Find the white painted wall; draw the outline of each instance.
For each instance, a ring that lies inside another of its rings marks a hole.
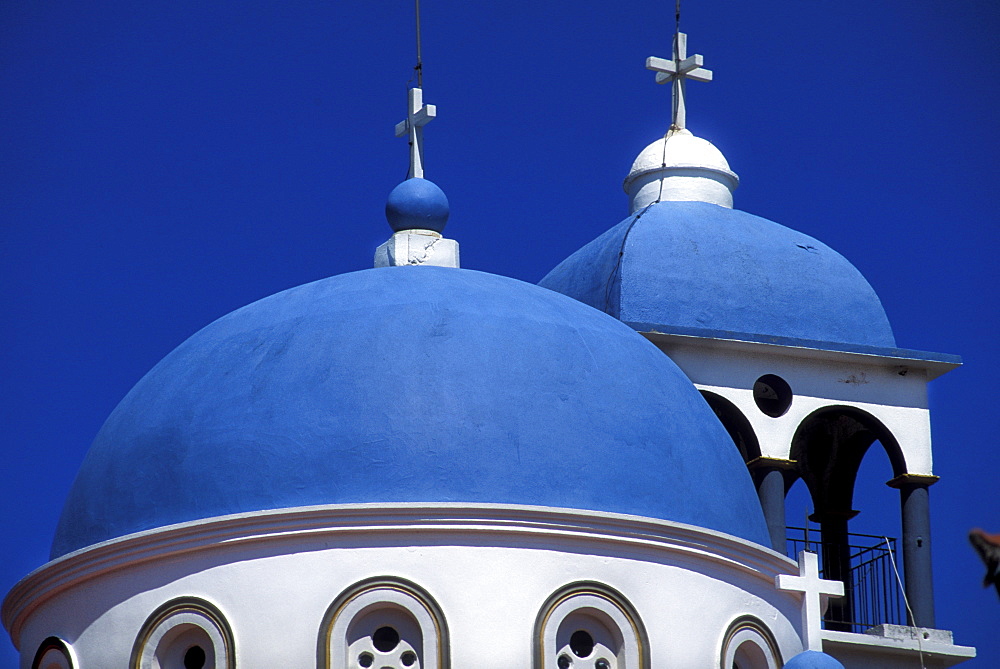
[[[238,665],[245,667],[315,667],[320,624],[329,605],[349,586],[372,576],[394,576],[412,581],[430,593],[444,612],[450,632],[452,667],[530,667],[534,621],[548,596],[569,583],[584,580],[601,582],[619,591],[634,605],[648,632],[653,667],[709,667],[718,665],[723,634],[739,615],[754,614],[772,630],[786,659],[802,648],[796,628],[799,612],[796,597],[773,589],[774,574],[795,572],[793,563],[769,550],[726,535],[659,521],[585,512],[498,507],[479,509],[445,505],[399,517],[398,509],[368,509],[363,523],[334,506],[317,516],[316,508],[192,523],[103,544],[52,563],[14,588],[4,619],[16,619],[23,668],[28,668],[37,643],[54,634],[71,643],[83,667],[125,667],[136,636],[150,612],[174,597],[195,596],[212,602],[226,615],[235,637]]]
[[[700,389],[710,391],[727,399],[737,406],[750,422],[758,438],[763,457],[788,459],[794,433],[805,418],[817,409],[837,405],[853,407],[869,413],[883,423],[899,442],[906,464],[908,474],[933,475],[930,421],[927,397],[927,374],[921,369],[902,366],[894,359],[886,360],[875,356],[835,355],[823,360],[810,350],[803,350],[799,356],[796,348],[746,344],[734,349],[716,345],[710,339],[701,342],[692,336],[690,343],[683,344],[656,342]],[[755,404],[752,390],[755,380],[766,374],[775,374],[789,383],[794,395],[790,409],[782,416],[773,418],[763,413]]]

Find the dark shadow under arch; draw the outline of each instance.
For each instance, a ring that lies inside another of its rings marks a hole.
[[[894,435],[881,421],[863,410],[847,406],[829,406],[817,410],[807,416],[799,425],[792,440],[790,458],[797,463],[796,474],[804,480],[811,493],[816,513],[832,512],[845,513],[850,511],[853,498],[854,483],[862,461],[870,446],[878,441],[887,452],[895,477],[906,473],[905,457]]]
[[[68,666],[72,667],[76,666],[72,660],[67,643],[58,637],[51,636],[42,641],[34,656],[30,669],[39,669],[43,658],[46,653],[51,650],[55,650],[62,654],[66,660]]]
[[[701,390],[701,394],[729,434],[745,462],[749,462],[761,456],[759,441],[749,421],[740,409],[734,404],[720,395],[709,391]]]

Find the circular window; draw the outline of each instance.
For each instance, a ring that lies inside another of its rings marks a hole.
[[[758,408],[765,414],[771,417],[779,417],[786,413],[791,404],[793,396],[792,391],[788,383],[780,377],[772,374],[762,376],[755,381],[753,388],[753,397]]]
[[[399,633],[392,626],[382,626],[375,631],[372,637],[373,644],[377,650],[383,653],[389,653],[398,646],[400,639]]]
[[[577,657],[585,658],[591,655],[595,644],[594,640],[590,633],[584,630],[577,630],[571,635],[570,642],[570,648]]]

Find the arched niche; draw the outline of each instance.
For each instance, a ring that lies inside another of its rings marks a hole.
[[[761,456],[761,452],[758,438],[749,421],[740,409],[727,399],[713,392],[701,390],[701,394],[729,434],[745,462],[749,462]]]
[[[36,651],[30,669],[74,669],[80,665],[75,662],[71,647],[63,640],[54,636],[50,636],[41,643]]]
[[[720,669],[777,669],[784,665],[780,650],[773,634],[763,622],[755,617],[747,615],[739,617],[731,623],[724,634],[721,646],[720,661]]]
[[[551,595],[542,606],[536,619],[533,635],[534,669],[562,669],[584,667],[599,669],[650,669],[648,636],[636,610],[620,593],[606,585],[594,582],[579,582],[565,586]]]
[[[377,577],[357,583],[340,594],[328,608],[320,627],[318,650],[318,666],[324,669],[346,669],[355,667],[381,669],[446,669],[450,668],[448,631],[443,612],[431,596],[419,586],[406,580],[389,577]]]
[[[234,669],[236,662],[235,642],[231,628],[219,608],[207,601],[199,598],[185,597],[168,601],[153,612],[144,623],[133,646],[129,667],[133,669]]]

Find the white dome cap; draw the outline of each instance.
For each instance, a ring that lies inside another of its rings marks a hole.
[[[654,202],[661,201],[701,201],[732,208],[733,204],[732,193],[739,183],[739,178],[731,169],[723,154],[710,142],[695,136],[687,129],[672,129],[666,136],[651,143],[637,157],[623,185],[630,199],[630,214]]]

